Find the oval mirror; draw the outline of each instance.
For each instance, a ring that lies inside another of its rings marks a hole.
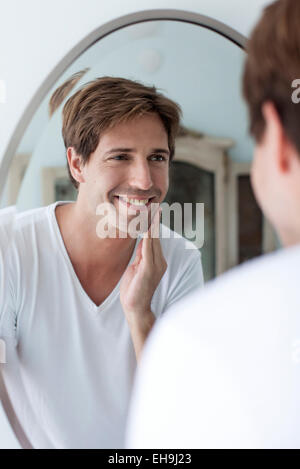
[[[166,96],[179,104],[182,110],[182,122],[176,140],[175,155],[170,167],[170,184],[166,199],[167,203],[191,204],[192,208],[183,235],[195,242],[201,253],[205,282],[237,264],[276,248],[276,239],[255,201],[250,187],[250,168],[254,146],[247,134],[247,111],[241,96],[241,79],[245,54],[243,48],[246,41],[241,35],[213,19],[182,11],[158,10],[126,16],[100,28],[74,48],[52,73],[37,93],[18,126],[2,162],[0,174],[1,209],[15,206],[19,213],[54,204],[59,201],[76,201],[77,193],[68,177],[66,153],[61,133],[63,106],[69,97],[86,83],[102,76],[122,77],[156,87]],[[2,369],[7,393],[11,401],[7,411],[14,429],[24,447],[47,448],[113,448],[122,447],[126,416],[136,362],[132,353],[106,370],[99,370],[96,357],[87,362],[83,359],[70,368],[69,333],[78,340],[74,346],[84,350],[83,330],[75,330],[63,320],[65,311],[61,311],[61,334],[59,351],[56,339],[47,333],[47,322],[42,324],[33,317],[26,317],[26,308],[19,303],[22,313],[14,330],[8,324],[3,334],[7,344],[7,363]],[[197,204],[204,204],[204,243],[197,239]],[[70,78],[74,78],[60,98],[60,105],[54,109],[51,97],[56,89]],[[111,391],[109,395],[101,394],[100,379],[110,381]],[[94,328],[100,327],[94,313]],[[176,230],[174,220],[170,219],[170,227]],[[112,335],[111,340],[121,340]]]

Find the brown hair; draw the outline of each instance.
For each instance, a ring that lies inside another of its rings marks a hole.
[[[51,97],[48,105],[48,109],[49,117],[51,117],[64,100],[72,90],[74,87],[86,72],[90,70],[87,68],[74,74],[60,86],[54,92]]]
[[[276,109],[287,136],[300,154],[300,106],[292,102],[292,83],[296,78],[300,78],[300,31],[299,27],[300,13],[300,0],[278,0],[265,8],[262,17],[254,29],[248,42],[247,49],[248,55],[246,61],[243,78],[243,94],[249,106],[250,122],[250,131],[258,143],[262,139],[265,128],[265,123],[262,111],[263,102],[272,101]]]
[[[175,145],[175,139],[179,126],[181,110],[178,104],[159,93],[155,87],[145,86],[138,82],[122,78],[110,77],[102,77],[89,82],[74,94],[66,103],[63,109],[63,122],[62,133],[66,149],[72,147],[82,159],[84,164],[88,161],[90,156],[96,149],[102,132],[130,119],[150,113],[157,113],[161,119],[167,133],[171,159],[174,155]],[[68,165],[69,176],[77,189],[79,185],[72,176]]]

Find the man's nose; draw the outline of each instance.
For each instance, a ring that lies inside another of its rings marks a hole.
[[[149,190],[153,185],[152,175],[151,174],[151,170],[147,161],[143,162],[141,162],[137,164],[132,168],[131,177],[131,184],[139,189],[144,190]]]

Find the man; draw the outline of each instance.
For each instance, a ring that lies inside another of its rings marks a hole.
[[[292,89],[300,75],[300,34],[299,30],[300,0],[279,0],[266,8],[248,43],[248,52],[243,81],[244,95],[249,105],[252,135],[257,139],[252,170],[252,181],[256,197],[266,215],[275,227],[285,249],[239,267],[210,284],[203,292],[195,293],[172,309],[172,313],[165,317],[150,336],[141,365],[134,394],[128,429],[128,446],[135,448],[275,448],[300,447],[300,307],[299,284],[300,254],[300,105],[293,102],[298,91]]]
[[[152,227],[159,228],[159,212],[153,216],[151,209],[162,202],[168,189],[169,163],[173,156],[180,111],[179,106],[152,88],[126,79],[103,77],[89,83],[77,91],[66,103],[63,109],[63,136],[67,152],[69,174],[79,194],[75,203],[55,203],[49,206],[27,211],[16,216],[13,239],[8,250],[2,245],[2,271],[6,274],[1,285],[0,331],[2,337],[15,335],[22,377],[29,404],[20,406],[18,415],[34,447],[46,446],[40,438],[41,428],[55,448],[121,448],[134,373],[144,342],[156,319],[173,303],[203,282],[200,255],[196,249],[187,249],[183,237],[166,239],[171,230],[161,226],[161,239],[155,236]],[[129,223],[143,211],[146,215],[147,224],[142,241],[128,235]],[[99,227],[102,206],[111,208],[111,212],[117,215],[117,226],[108,217],[109,233],[115,229],[116,236],[103,236]]]

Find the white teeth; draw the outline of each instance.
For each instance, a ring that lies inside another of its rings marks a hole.
[[[145,200],[137,199],[133,199],[125,197],[121,197],[124,201],[132,205],[146,205],[148,203],[149,199],[143,199]]]

